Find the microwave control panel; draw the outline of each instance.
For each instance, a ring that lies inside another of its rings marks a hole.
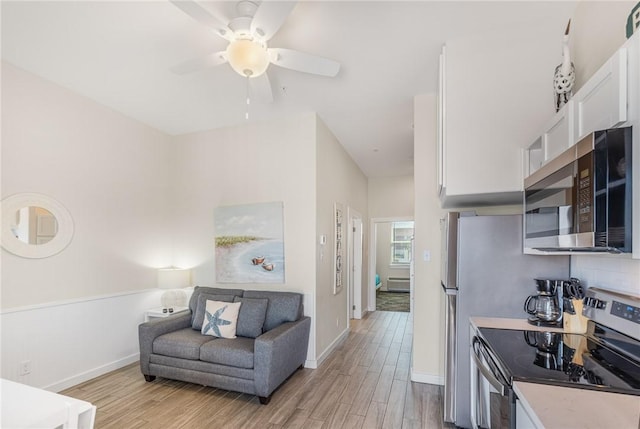
[[[576,181],[577,183],[576,195],[577,203],[577,232],[594,232],[593,217],[593,197],[592,162],[592,152],[578,159],[578,168]]]

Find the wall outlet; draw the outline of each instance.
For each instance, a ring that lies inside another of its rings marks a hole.
[[[30,361],[31,360],[21,361],[19,371],[19,375],[23,376],[31,373],[32,366],[32,362]]]

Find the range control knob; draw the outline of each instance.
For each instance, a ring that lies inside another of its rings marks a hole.
[[[606,301],[601,300],[593,297],[585,297],[583,303],[584,301],[584,305],[590,307],[598,309],[605,309],[606,307]]]

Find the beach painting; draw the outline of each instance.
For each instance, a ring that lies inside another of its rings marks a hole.
[[[334,271],[333,294],[337,294],[342,290],[343,284],[343,226],[344,218],[343,213],[344,209],[342,203],[335,203],[334,208],[335,221],[334,226],[335,239],[334,256]]]
[[[283,220],[283,203],[279,202],[263,203],[217,207],[214,212],[216,281],[220,283],[284,283],[285,277]]]

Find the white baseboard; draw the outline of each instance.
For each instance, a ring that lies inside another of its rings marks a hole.
[[[315,369],[320,365],[339,344],[345,340],[349,333],[349,329],[347,328],[333,341],[317,359],[313,360],[305,360],[305,367]]]
[[[99,367],[92,369],[57,382],[44,387],[43,389],[54,392],[59,392],[84,382],[100,376],[112,371],[119,369],[132,363],[138,362],[140,357],[139,352],[134,354]],[[142,377],[142,372],[140,376]]]
[[[439,385],[444,385],[444,377],[439,375],[431,374],[420,373],[416,372],[411,367],[411,381],[421,383]]]

